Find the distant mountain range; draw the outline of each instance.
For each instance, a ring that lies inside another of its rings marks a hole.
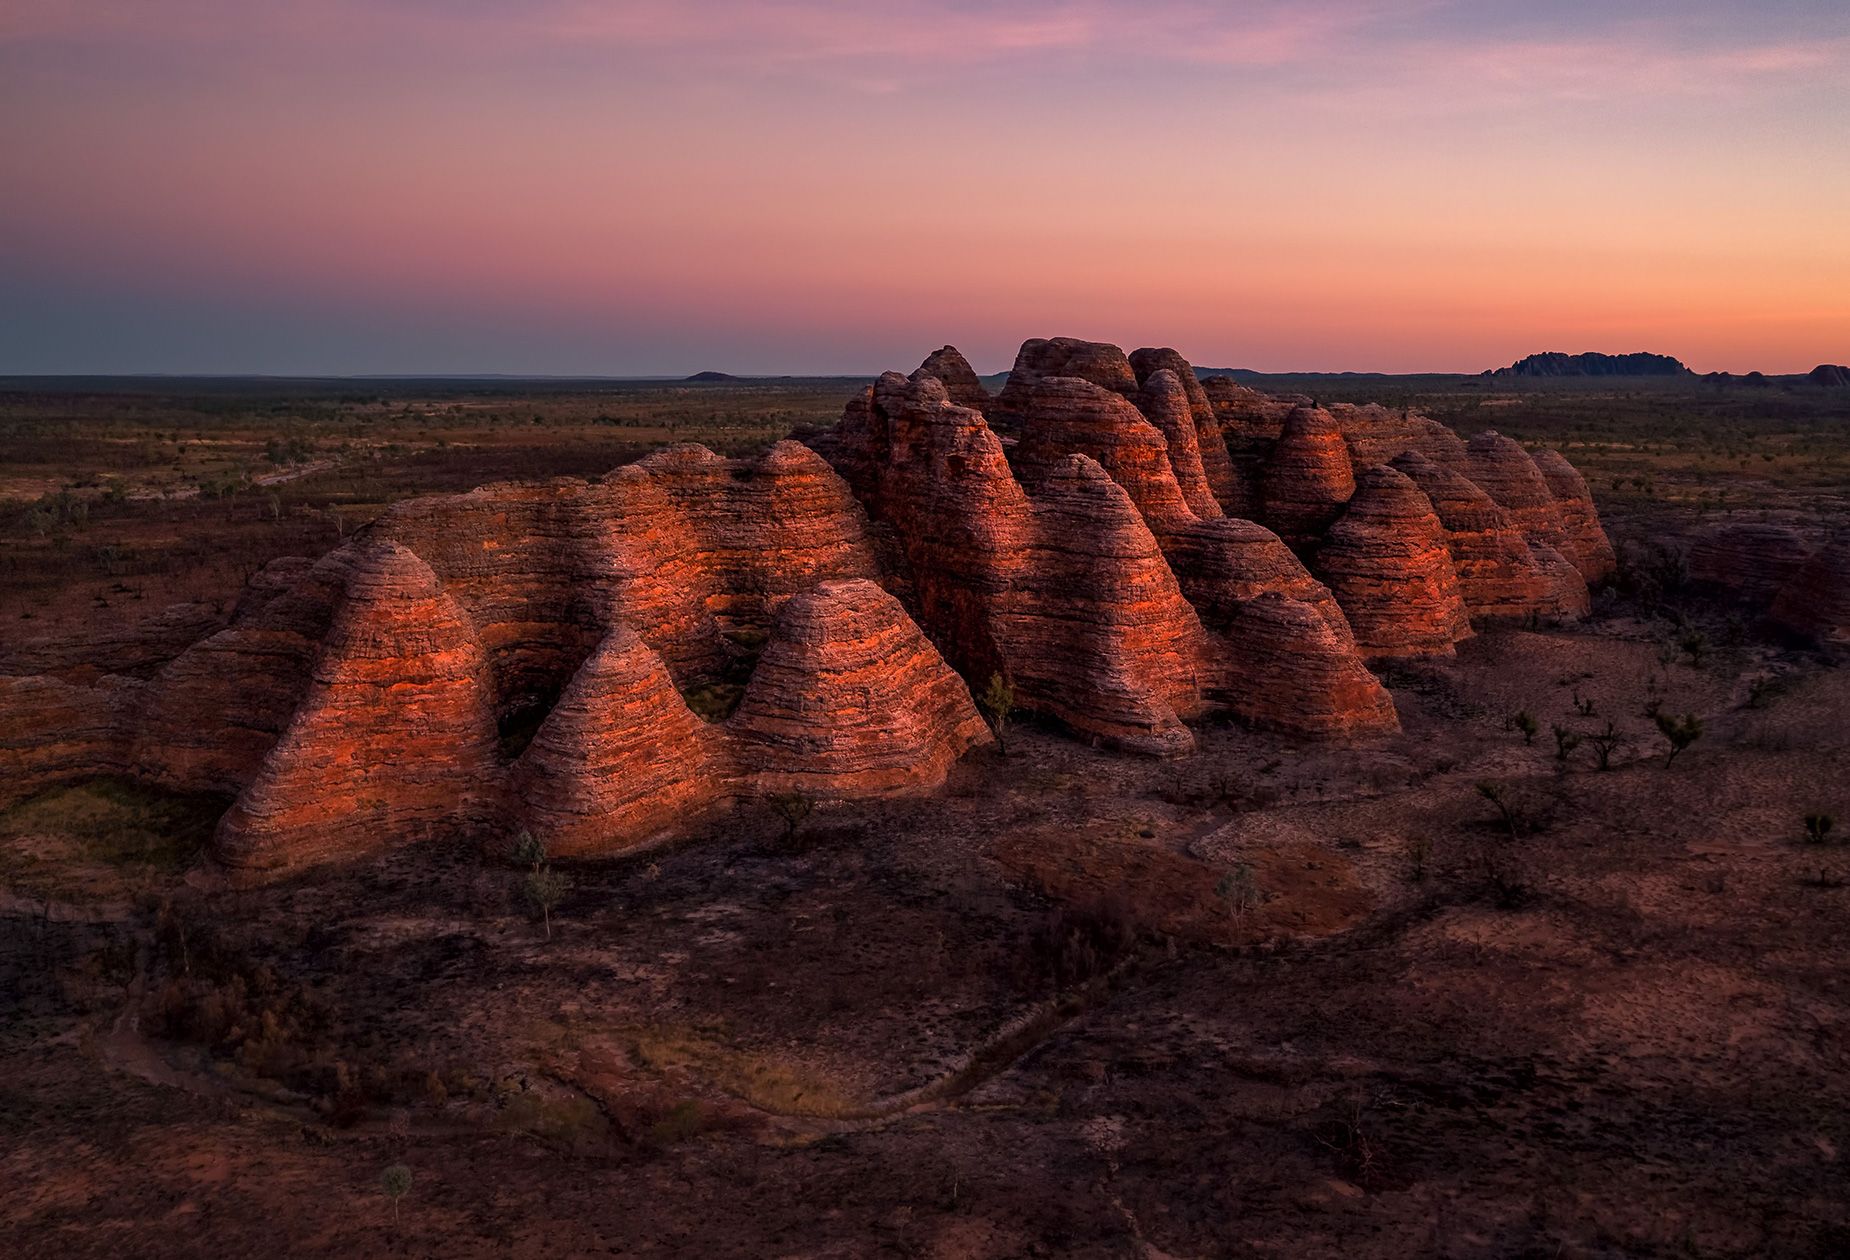
[[[1571,377],[1654,376],[1685,376],[1693,374],[1685,364],[1671,356],[1641,352],[1615,355],[1595,352],[1575,354],[1547,352],[1528,356],[1507,367],[1486,372],[1485,376],[1542,378]]]

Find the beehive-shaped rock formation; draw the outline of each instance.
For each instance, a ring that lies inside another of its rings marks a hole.
[[[1181,387],[1196,429],[1196,441],[1205,477],[1213,495],[1224,509],[1235,512],[1251,511],[1250,493],[1235,472],[1212,405],[1193,367],[1172,348],[1141,348],[1130,354],[1130,361],[1140,386],[1146,387],[1156,373],[1169,373]]]
[[[618,624],[584,662],[514,768],[513,779],[527,825],[549,854],[561,857],[597,855],[643,844],[683,829],[721,799],[731,772],[718,731],[696,716],[679,693],[662,658],[627,625]]]
[[[128,733],[144,692],[143,685],[125,678],[105,677],[92,684],[39,675],[0,676],[0,808],[14,803],[47,786],[74,778],[125,774],[131,767]]]
[[[1466,445],[1467,475],[1505,509],[1528,537],[1553,547],[1571,561],[1576,559],[1560,505],[1534,459],[1515,441],[1488,429],[1474,437]]]
[[[1427,497],[1443,529],[1465,603],[1473,617],[1494,620],[1524,620],[1532,616],[1583,617],[1591,604],[1586,584],[1574,567],[1545,543],[1531,543],[1503,509],[1466,477],[1410,449],[1393,459],[1391,466],[1409,478]]]
[[[1803,566],[1814,550],[1793,530],[1777,524],[1740,522],[1720,525],[1705,531],[1691,545],[1687,560],[1691,580],[1750,603],[1766,607]]]
[[[936,379],[944,386],[948,396],[957,405],[985,412],[993,406],[994,400],[964,356],[955,347],[947,345],[929,355],[911,376],[915,380],[928,377]]]
[[[994,741],[967,688],[893,596],[871,581],[826,582],[788,601],[738,710],[726,725],[739,746],[738,761],[750,769],[755,794],[801,793],[824,798],[869,796],[942,784],[954,762],[971,748]]]
[[[1226,381],[1203,386],[1179,354],[1057,339],[1025,343],[1005,391],[993,400],[954,348],[939,349],[908,378],[889,372],[849,403],[836,429],[741,462],[695,446],[669,447],[597,480],[507,484],[400,504],[326,557],[266,566],[225,619],[151,678],[0,676],[0,762],[10,799],[71,778],[111,772],[236,798],[214,841],[220,862],[242,872],[276,871],[456,834],[504,840],[525,826],[561,857],[623,852],[674,833],[725,803],[793,791],[832,800],[931,788],[966,750],[989,739],[970,696],[1000,674],[1019,704],[1099,743],[1164,755],[1194,746],[1187,723],[1212,709],[1301,737],[1366,736],[1395,728],[1393,704],[1363,657],[1445,652],[1478,616],[1580,613],[1586,586],[1559,546],[1597,570],[1603,541],[1584,482],[1490,434],[1467,447],[1418,414],[1267,399]],[[1823,639],[1838,634],[1836,569],[1814,562],[1781,594],[1784,619]],[[1020,436],[1004,440],[987,422],[993,411]]]
[[[1597,584],[1611,577],[1616,568],[1615,552],[1599,521],[1591,493],[1583,477],[1557,450],[1544,449],[1535,453],[1533,458],[1556,502],[1565,545],[1559,547],[1588,582]]]
[[[1222,504],[1209,482],[1203,459],[1204,437],[1225,456],[1225,448],[1212,421],[1203,429],[1179,377],[1166,367],[1144,376],[1135,406],[1163,437],[1166,459],[1188,510],[1199,520],[1217,519],[1225,514]]]
[[[1346,613],[1361,651],[1372,658],[1451,654],[1455,642],[1470,635],[1469,618],[1439,520],[1426,497],[1403,473],[1385,465],[1364,471],[1347,508],[1317,552],[1313,571],[1329,586]]]
[[[1462,470],[1467,460],[1465,443],[1451,430],[1433,419],[1407,409],[1392,409],[1376,405],[1337,404],[1328,410],[1349,448],[1353,466],[1358,474],[1364,469],[1390,461],[1403,452],[1412,451],[1443,467]]]
[[[1772,606],[1773,620],[1798,635],[1822,647],[1840,651],[1850,647],[1850,547],[1840,540],[1821,546],[1781,589]]]
[[[1216,516],[1203,520],[1193,512],[1175,474],[1165,435],[1120,396],[1077,378],[1051,377],[1036,385],[1024,416],[1016,458],[1030,487],[1045,485],[1049,470],[1069,467],[1072,455],[1084,456],[1127,493],[1203,626],[1210,631],[1189,688],[1256,724],[1311,735],[1343,735],[1390,729],[1396,722],[1386,693],[1364,668],[1337,603],[1275,535],[1249,521]],[[1147,378],[1144,395],[1181,396],[1166,368]],[[1260,607],[1254,602],[1267,595],[1275,598]]]
[[[221,822],[213,848],[219,860],[234,868],[275,869],[293,867],[425,838],[440,829],[481,824],[493,812],[499,777],[487,658],[469,621],[422,560],[398,544],[380,540],[357,565],[314,672],[307,696],[251,785]]]
[[[986,418],[992,416],[1006,427],[1012,428],[1024,413],[1036,384],[1048,376],[1076,377],[1128,398],[1136,396],[1138,380],[1123,350],[1110,344],[1063,337],[1050,339],[1029,339],[1020,347],[1015,363]]]
[[[1262,472],[1259,497],[1265,523],[1296,548],[1314,544],[1340,515],[1356,488],[1349,450],[1331,414],[1317,407],[1298,407],[1286,419],[1279,441],[1272,447]]]

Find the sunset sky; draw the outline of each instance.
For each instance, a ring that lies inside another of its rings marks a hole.
[[[1470,2],[1088,0],[988,3],[851,0],[3,0],[0,25],[0,372],[524,373],[863,372],[914,366],[928,349],[952,341],[984,372],[1005,369],[1024,336],[1061,334],[1176,347],[1199,364],[1279,370],[1481,370],[1538,350],[1662,351],[1702,369],[1792,371],[1850,359],[1850,6],[1845,0]]]

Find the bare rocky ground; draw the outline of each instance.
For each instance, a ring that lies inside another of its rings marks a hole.
[[[1614,603],[1589,628],[1484,633],[1450,662],[1398,668],[1389,676],[1405,732],[1352,750],[1304,749],[1224,726],[1180,763],[1122,758],[1038,728],[1012,731],[1009,755],[973,754],[940,798],[818,812],[791,841],[768,813],[722,818],[677,847],[575,871],[549,940],[518,899],[519,871],[455,842],[255,891],[194,889],[171,853],[107,854],[53,823],[110,804],[76,796],[7,821],[1,949],[0,1252],[23,1255],[1480,1256],[1831,1256],[1850,1248],[1850,981],[1844,970],[1850,849],[1803,842],[1806,812],[1845,816],[1845,675],[1711,614],[1700,668],[1655,626]],[[1704,734],[1672,763],[1644,707],[1703,716]],[[1598,734],[1610,719],[1624,740],[1604,773],[1585,742],[1559,761],[1551,726]],[[380,1179],[396,1163],[413,1177],[395,1212]]]

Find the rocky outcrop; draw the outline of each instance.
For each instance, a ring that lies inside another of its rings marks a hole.
[[[1616,569],[1616,557],[1612,546],[1600,524],[1591,493],[1583,477],[1557,450],[1544,449],[1535,453],[1533,458],[1556,502],[1564,544],[1560,548],[1588,582],[1595,584],[1608,580]]]
[[[1823,364],[1816,367],[1809,373],[1807,378],[1812,384],[1827,388],[1836,389],[1850,388],[1850,367],[1839,365]]]
[[[1395,728],[1394,705],[1364,657],[1444,653],[1480,617],[1584,612],[1585,584],[1558,546],[1597,565],[1598,521],[1577,477],[1490,435],[1468,447],[1417,413],[1269,400],[1229,383],[1203,385],[1179,354],[1060,339],[1025,343],[1002,396],[992,399],[954,348],[937,350],[909,379],[890,372],[849,402],[836,429],[738,461],[695,446],[670,446],[601,479],[511,483],[400,504],[326,557],[278,561],[258,573],[224,624],[166,662],[151,679],[0,677],[0,762],[15,796],[72,776],[109,772],[236,798],[213,844],[219,862],[245,874],[280,871],[448,836],[505,837],[526,826],[560,858],[624,852],[679,832],[728,802],[794,792],[826,800],[930,789],[967,750],[990,740],[970,695],[1001,675],[1018,704],[1098,743],[1166,756],[1194,746],[1188,723],[1212,711],[1304,738],[1363,737]]]
[[[1010,430],[1019,422],[1038,383],[1048,376],[1075,377],[1131,399],[1138,390],[1138,379],[1122,349],[1109,344],[1062,337],[1050,339],[1031,339],[1023,343],[1007,379],[992,408],[982,414]]]
[[[638,847],[687,828],[723,797],[732,773],[719,731],[695,715],[679,693],[662,658],[627,624],[618,624],[580,668],[514,768],[511,781],[526,825],[550,854],[561,857],[593,856]]]
[[[136,710],[143,697],[144,685],[125,678],[105,677],[93,683],[71,682],[46,675],[0,676],[0,808],[58,784],[105,775],[122,775],[130,772],[129,737]]]
[[[1591,605],[1587,586],[1577,570],[1550,546],[1531,542],[1507,513],[1478,486],[1459,473],[1435,463],[1412,449],[1397,456],[1390,465],[1408,478],[1426,496],[1441,525],[1466,606],[1474,620],[1526,620],[1533,616],[1564,618],[1584,616]]]
[[[487,656],[465,614],[422,560],[401,545],[381,540],[368,546],[349,579],[347,594],[314,670],[308,693],[254,781],[222,819],[211,846],[216,860],[234,870],[278,871],[378,850],[481,824],[493,813],[499,772]]]
[[[1780,590],[1773,603],[1771,614],[1776,623],[1819,646],[1838,651],[1850,649],[1850,546],[1839,540],[1821,546]]]
[[[1230,442],[1274,442],[1281,436],[1285,419],[1298,405],[1309,405],[1310,400],[1278,398],[1241,385],[1229,377],[1212,375],[1201,382],[1203,391],[1210,401],[1217,423]]]
[[[726,726],[740,766],[748,768],[750,795],[800,793],[822,799],[843,799],[913,791],[942,784],[952,766],[968,749],[994,741],[968,690],[891,594],[869,580],[824,582],[787,602],[739,707]]]
[[[356,552],[353,544],[328,554],[307,568],[287,590],[241,604],[246,610],[232,625],[194,645],[157,673],[133,733],[129,765],[137,776],[164,788],[235,795],[254,779],[264,759],[291,720],[309,687],[313,666],[346,592]]]
[[[1693,374],[1681,361],[1671,356],[1641,352],[1620,354],[1544,352],[1527,356],[1510,366],[1486,372],[1486,376],[1543,378],[1633,376],[1687,376]]]
[[[911,375],[913,380],[929,377],[939,380],[944,386],[948,397],[957,405],[987,413],[993,404],[993,399],[969,363],[955,347],[947,345],[929,355]]]
[[[1204,433],[1181,380],[1167,368],[1149,374],[1143,378],[1135,407],[1163,436],[1169,465],[1187,509],[1198,519],[1215,519],[1224,515],[1223,505],[1209,481],[1203,458]],[[1210,422],[1204,434],[1225,460],[1225,447],[1218,437],[1218,429]]]
[[[1132,497],[1092,457],[1061,455],[1037,434],[1024,434],[1021,459],[1034,493],[1015,477],[999,440],[977,412],[954,406],[934,380],[911,382],[890,372],[850,407],[843,426],[859,449],[843,464],[871,516],[891,524],[902,539],[919,620],[958,670],[980,688],[993,673],[1010,678],[1019,704],[1120,747],[1162,753],[1185,751],[1193,741],[1181,719],[1201,711],[1206,638]],[[1097,399],[1106,393],[1077,380],[1070,386],[1042,381],[1036,393]],[[1163,438],[1125,402],[1141,431],[1138,440],[1152,459],[1163,455]],[[1072,428],[1091,422],[1085,417],[1069,416]]]
[[[1403,452],[1412,451],[1443,467],[1462,470],[1467,461],[1465,443],[1450,429],[1435,420],[1409,409],[1392,409],[1376,405],[1360,406],[1339,404],[1328,409],[1349,448],[1352,465],[1358,474],[1364,469],[1390,461]]]
[[[1211,403],[1193,367],[1172,348],[1141,348],[1130,354],[1130,362],[1140,387],[1148,387],[1153,375],[1168,372],[1181,388],[1196,430],[1195,442],[1207,484],[1218,503],[1228,511],[1243,513],[1252,510],[1248,489],[1237,477]],[[1198,509],[1197,515],[1211,515]]]
[[[1519,443],[1488,429],[1472,438],[1466,445],[1466,474],[1503,508],[1530,539],[1547,544],[1573,561],[1574,549],[1561,507],[1537,463]]]
[[[1261,473],[1260,489],[1261,521],[1298,549],[1313,546],[1340,515],[1354,492],[1356,483],[1347,445],[1331,414],[1319,408],[1298,406],[1287,417],[1280,438],[1271,449]]]
[[[1794,530],[1774,524],[1743,522],[1719,525],[1703,532],[1693,542],[1686,557],[1690,580],[1748,603],[1765,607],[1798,574],[1813,550]]]
[[[1385,465],[1364,471],[1346,510],[1316,552],[1313,571],[1328,585],[1347,616],[1362,653],[1379,658],[1452,654],[1455,643],[1471,634],[1468,615],[1442,528],[1425,495],[1402,473]]]

